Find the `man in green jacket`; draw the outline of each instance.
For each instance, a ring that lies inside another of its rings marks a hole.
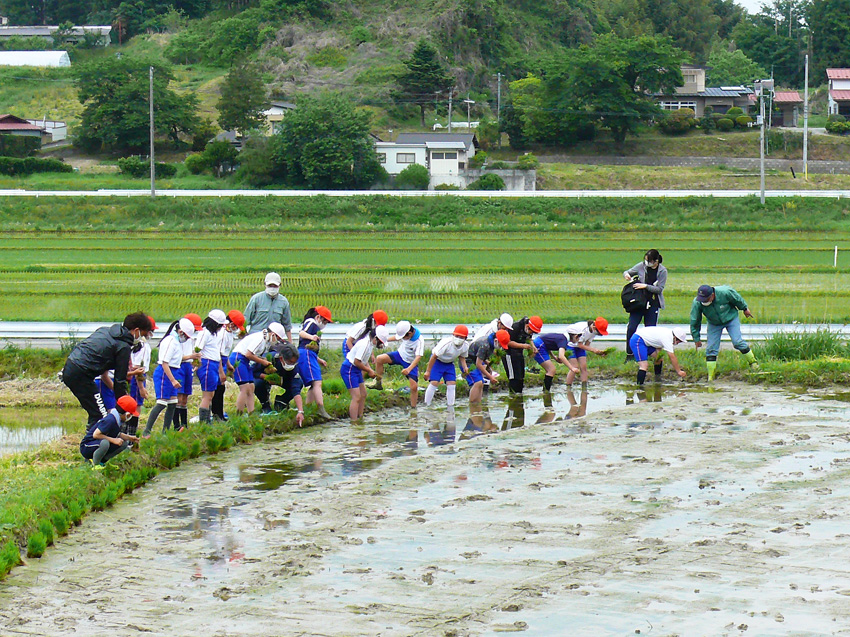
[[[732,341],[733,347],[742,353],[751,366],[757,366],[754,354],[742,336],[738,311],[742,311],[747,318],[754,317],[741,295],[729,286],[717,286],[701,285],[693,302],[690,317],[691,334],[697,349],[701,347],[700,332],[703,315],[707,322],[707,339],[706,356],[708,376],[710,382],[715,376],[722,332],[725,328]]]

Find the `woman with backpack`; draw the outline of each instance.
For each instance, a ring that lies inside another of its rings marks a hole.
[[[633,360],[634,356],[630,346],[630,340],[642,321],[648,327],[657,325],[660,310],[665,308],[663,293],[667,280],[667,269],[662,265],[663,259],[658,250],[652,249],[645,253],[644,260],[623,273],[624,278],[629,282],[638,297],[644,297],[635,307],[628,309],[629,317],[626,339],[626,361]]]

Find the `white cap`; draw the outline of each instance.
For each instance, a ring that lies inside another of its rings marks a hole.
[[[672,330],[673,336],[680,341],[685,342],[689,341],[690,337],[687,330],[682,327],[673,327]]]
[[[187,336],[191,338],[195,333],[195,329],[194,325],[191,320],[185,318],[181,318],[178,323],[179,329],[183,331]]]
[[[502,313],[499,318],[499,321],[508,329],[512,328],[513,324],[513,319],[511,315],[507,313]]]
[[[286,340],[286,333],[284,327],[278,322],[272,322],[267,329],[276,335],[282,340]]]
[[[227,324],[229,321],[226,315],[222,310],[218,309],[214,309],[209,312],[208,317],[215,321],[217,323],[221,325]]]
[[[375,329],[377,339],[384,344],[388,344],[389,335],[388,331],[386,327],[387,326],[379,325]]]
[[[279,286],[281,285],[281,278],[279,274],[275,272],[269,272],[265,278],[265,285],[269,285],[271,284]]]
[[[399,322],[396,326],[396,332],[397,338],[401,339],[409,332],[411,328],[411,322],[404,320]]]

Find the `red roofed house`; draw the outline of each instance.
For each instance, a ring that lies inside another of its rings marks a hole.
[[[775,111],[773,114],[772,123],[774,126],[795,127],[797,126],[799,114],[799,108],[803,104],[803,100],[797,91],[776,91],[774,95],[773,103]]]
[[[44,128],[33,124],[24,119],[8,114],[0,115],[0,134],[8,134],[22,136],[42,137],[45,133]]]
[[[850,68],[826,69],[829,85],[829,89],[828,114],[839,114],[844,116],[850,118]]]

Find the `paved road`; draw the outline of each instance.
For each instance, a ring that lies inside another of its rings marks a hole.
[[[324,191],[302,190],[179,190],[157,190],[157,196],[166,197],[301,197],[326,196],[333,197],[366,196],[405,197],[435,197],[446,196],[492,198],[573,198],[592,197],[625,198],[639,197],[656,198],[712,197],[721,198],[759,197],[760,190],[564,190],[542,191]],[[0,197],[150,197],[150,190],[44,191],[14,190],[0,190]],[[770,198],[777,197],[838,198],[850,197],[850,190],[766,190],[765,195]]]

